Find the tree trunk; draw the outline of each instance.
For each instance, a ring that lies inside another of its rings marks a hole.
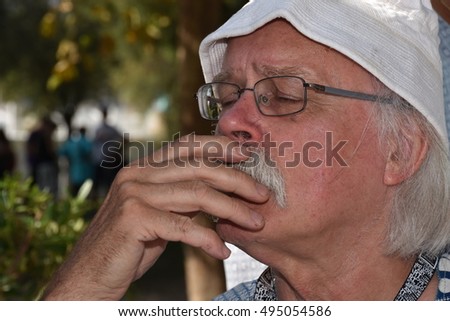
[[[198,110],[197,103],[193,97],[198,88],[204,83],[198,53],[198,48],[201,41],[206,35],[218,27],[220,20],[221,0],[180,0],[180,21],[178,33],[179,43],[177,53],[179,66],[178,83],[178,91],[176,95],[176,105],[180,110],[181,135],[188,134],[194,132],[198,134],[211,134],[213,128],[211,122],[201,119]],[[185,259],[185,269],[187,296],[188,300],[209,300],[225,290],[225,281],[223,263],[206,255],[203,251],[186,245],[184,249]],[[211,222],[206,219],[204,215],[200,215],[195,218],[200,224],[207,225],[212,228]]]

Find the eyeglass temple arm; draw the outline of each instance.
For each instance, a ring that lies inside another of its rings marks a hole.
[[[377,95],[373,95],[341,89],[330,87],[312,83],[305,83],[305,87],[308,87],[318,91],[333,95],[340,96],[357,99],[361,100],[372,101],[378,101],[389,104],[392,103],[392,99],[386,97],[382,97]]]

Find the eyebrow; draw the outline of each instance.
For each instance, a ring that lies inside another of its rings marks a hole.
[[[254,68],[257,72],[266,77],[277,76],[285,75],[290,76],[310,77],[316,73],[309,69],[302,66],[283,66],[261,65],[255,65]]]
[[[223,71],[217,74],[217,75],[213,77],[212,81],[215,82],[226,81],[230,79],[231,77],[231,72],[225,71]]]
[[[315,75],[315,72],[307,68],[302,67],[298,66],[284,66],[262,65],[258,65],[254,64],[253,67],[254,70],[263,77],[268,77],[285,75],[288,76],[298,76],[307,78],[311,78],[312,75]],[[222,71],[214,77],[212,81],[230,81],[233,77],[233,71]]]

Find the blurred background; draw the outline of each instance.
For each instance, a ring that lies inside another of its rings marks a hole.
[[[199,42],[247,1],[240,0],[0,0],[0,280],[0,300],[31,300],[36,298],[55,269],[62,261],[97,209],[118,169],[129,161],[142,156],[177,136],[193,132],[207,134],[212,132],[211,123],[200,118],[193,95],[203,82],[198,56]],[[124,299],[137,300],[159,300],[210,299],[223,288],[223,268],[220,264],[178,244],[170,244],[166,252],[154,268],[132,286]],[[106,140],[115,140],[121,144],[109,146],[110,155],[101,149]],[[102,159],[107,168],[98,166]]]

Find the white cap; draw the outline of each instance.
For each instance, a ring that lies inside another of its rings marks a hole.
[[[438,21],[437,15],[433,10],[429,0],[275,0],[252,0],[233,16],[221,27],[202,41],[199,52],[205,79],[208,83],[221,69],[228,38],[247,35],[271,21],[278,18],[283,18],[289,22],[300,32],[311,39],[335,49],[359,64],[375,76],[389,88],[405,99],[422,113],[435,128],[442,138],[445,146],[447,146],[447,139],[444,110],[442,68],[439,54]]]

